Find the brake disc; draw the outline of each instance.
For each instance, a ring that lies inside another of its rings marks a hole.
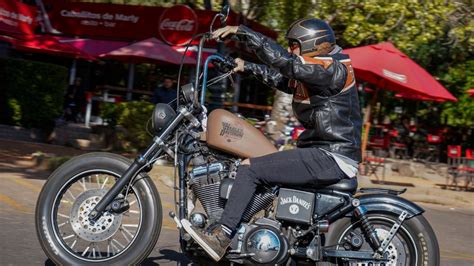
[[[121,223],[122,215],[113,213],[106,211],[95,223],[91,223],[88,216],[100,200],[106,193],[107,191],[103,189],[90,189],[80,194],[76,199],[73,204],[70,215],[70,223],[75,233],[81,238],[87,241],[94,242],[98,242],[106,240],[110,238],[119,230]]]

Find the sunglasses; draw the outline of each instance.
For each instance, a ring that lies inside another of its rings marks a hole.
[[[294,50],[298,48],[300,48],[300,46],[299,42],[295,40],[289,39],[288,42],[288,48],[289,46],[290,50]]]

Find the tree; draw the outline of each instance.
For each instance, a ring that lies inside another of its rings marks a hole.
[[[468,126],[473,127],[474,125],[474,99],[468,96],[467,90],[474,87],[474,60],[470,60],[468,61],[449,68],[445,74],[441,76],[441,81],[449,88],[461,89],[461,91],[458,102],[454,103],[446,103],[442,112],[443,119],[450,125],[464,127]]]

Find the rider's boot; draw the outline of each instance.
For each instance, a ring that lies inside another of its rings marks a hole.
[[[222,228],[221,226],[215,226],[209,231],[203,231],[191,225],[189,221],[185,219],[181,220],[181,224],[187,233],[189,233],[194,240],[217,262],[225,255],[227,249],[231,243],[231,239]]]

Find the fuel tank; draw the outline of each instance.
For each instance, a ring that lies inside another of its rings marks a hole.
[[[242,158],[252,158],[261,156],[276,152],[278,151],[273,144],[257,129],[245,121],[239,118],[230,112],[222,109],[216,109],[209,114],[207,124],[207,143],[210,147],[227,152]]]

